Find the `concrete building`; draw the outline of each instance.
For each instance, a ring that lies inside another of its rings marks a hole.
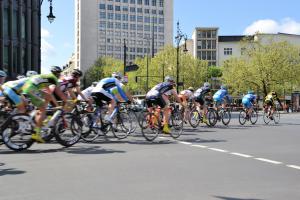
[[[224,36],[218,36],[218,28],[214,27],[200,27],[195,29],[192,36],[192,42],[188,42],[187,45],[188,52],[192,54],[196,58],[208,61],[209,66],[221,66],[227,60],[233,57],[240,57],[243,53],[243,47],[241,46],[241,42],[246,35]],[[255,41],[260,41],[266,44],[272,41],[277,42],[282,41],[286,41],[294,45],[300,45],[300,35],[288,34],[283,33],[271,34],[266,34],[258,33],[254,35],[246,36]]]
[[[126,59],[128,63],[133,62],[136,57],[142,57],[148,54],[155,53],[166,44],[173,44],[173,0],[91,0],[85,1],[79,0],[75,0],[75,47],[76,67],[85,71],[92,65],[98,57],[105,56],[110,56],[122,60],[124,59],[124,40],[127,47]]]
[[[70,75],[73,70],[76,69],[75,66],[76,68],[75,63],[75,54],[73,53],[71,57],[70,57],[68,61],[63,67],[63,74],[66,75]]]
[[[0,68],[8,73],[9,77],[12,78],[16,77],[19,74],[24,74],[28,70],[33,70],[40,72],[41,55],[40,46],[40,0],[32,0],[28,1],[24,0],[1,0],[0,3]]]

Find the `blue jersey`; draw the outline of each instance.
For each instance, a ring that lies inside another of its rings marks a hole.
[[[213,99],[216,101],[220,101],[226,97],[228,97],[228,93],[227,90],[221,89],[219,90],[213,95]]]
[[[3,86],[4,87],[8,87],[14,90],[15,92],[20,93],[22,88],[25,84],[29,78],[23,78],[18,80],[6,82]]]
[[[242,102],[254,102],[255,98],[256,100],[256,95],[252,94],[248,94],[244,96],[242,100]]]

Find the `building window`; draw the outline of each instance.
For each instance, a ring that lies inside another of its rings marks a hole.
[[[149,25],[145,25],[144,27],[144,31],[150,31],[150,26]]]
[[[119,6],[115,6],[115,11],[121,11],[121,7]]]
[[[113,29],[114,27],[114,23],[112,22],[108,22],[107,24],[107,28]]]
[[[150,17],[144,17],[144,22],[146,23],[150,23]]]
[[[130,24],[130,30],[136,30],[136,24]]]
[[[128,21],[128,14],[123,14],[123,21]]]
[[[136,16],[134,15],[130,15],[130,20],[131,22],[135,22],[136,20]]]
[[[104,12],[100,12],[100,19],[106,19],[106,13]]]
[[[117,20],[121,21],[121,14],[115,14],[115,20]]]
[[[149,9],[145,9],[144,12],[146,14],[150,14],[150,10]]]
[[[163,10],[159,10],[159,15],[164,15],[164,11]]]
[[[113,20],[114,18],[114,13],[108,13],[108,19]]]
[[[99,25],[100,29],[106,29],[106,22],[104,21],[100,21]]]
[[[130,7],[130,12],[131,12],[135,13],[136,11],[135,7]]]
[[[124,12],[128,12],[128,6],[123,6],[123,10]]]
[[[15,10],[13,12],[13,22],[12,24],[13,28],[12,32],[13,30],[12,34],[13,32],[13,37],[18,37],[18,26],[19,22],[18,17],[18,12],[19,11]]]
[[[100,4],[99,7],[100,9],[105,10],[106,9],[106,5],[104,4]]]
[[[132,4],[135,4],[135,0],[130,0],[131,5]]]
[[[123,3],[128,3],[128,0],[123,0]]]
[[[164,0],[159,0],[159,5],[160,7],[164,7]]]
[[[122,2],[119,0],[114,0],[117,2]]]
[[[232,48],[224,48],[224,55],[232,55]]]
[[[3,53],[3,64],[6,66],[8,66],[9,62],[9,47],[8,46],[4,46]]]
[[[26,21],[25,14],[26,13],[22,12],[21,27],[21,38],[24,39],[26,38]]]
[[[143,22],[143,16],[137,16],[137,22]]]
[[[152,6],[156,6],[156,0],[152,0]]]
[[[140,13],[144,12],[143,11],[143,9],[141,8],[137,8],[137,12]]]
[[[144,0],[144,4],[149,6],[149,0]]]
[[[128,28],[128,23],[123,23],[123,29],[127,30]]]
[[[137,0],[137,4],[142,5],[142,0]]]
[[[164,33],[164,27],[158,27],[158,32],[163,33]]]
[[[164,18],[159,18],[159,24],[162,24],[163,26],[164,22]]]
[[[115,28],[117,29],[121,29],[121,23],[117,22],[115,24]]]
[[[4,9],[3,16],[3,31],[4,37],[8,37],[9,33],[9,22],[8,24],[9,18],[9,11],[8,9]]]
[[[138,23],[137,28],[138,31],[143,31],[143,25],[139,25]]]
[[[152,10],[152,14],[155,15],[157,14],[157,11],[156,10]]]
[[[107,9],[109,10],[113,10],[113,5],[107,5]]]

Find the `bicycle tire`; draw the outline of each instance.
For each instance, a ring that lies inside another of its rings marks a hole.
[[[245,111],[243,109],[241,112],[240,110],[239,117],[239,121],[240,125],[244,125],[246,122],[246,117],[247,115]]]
[[[217,122],[218,118],[217,120],[217,111],[214,109],[210,108],[209,110],[208,108],[208,115],[207,113],[208,119],[208,123],[209,125],[207,126],[211,127],[215,126]]]
[[[80,119],[75,115],[71,113],[66,113],[59,117],[59,118],[56,123],[55,130],[55,137],[57,142],[62,145],[66,147],[68,147],[72,146],[78,142],[80,140],[82,132],[82,123]]]
[[[128,113],[124,112],[119,112],[116,117],[116,123],[112,124],[113,133],[114,137],[115,137],[119,139],[123,139],[127,138],[132,128],[132,121]]]
[[[179,138],[183,131],[183,116],[181,112],[176,112],[172,113],[172,114],[170,118],[171,118],[171,130],[170,134],[172,138],[176,139]]]
[[[201,116],[199,112],[198,112],[196,108],[194,108],[189,112],[189,116],[188,121],[191,126],[191,127],[196,128],[199,126],[201,120]]]
[[[226,126],[230,123],[231,119],[231,112],[228,110],[224,110],[222,114],[222,118],[221,116],[222,120],[222,123]]]
[[[252,125],[256,124],[258,120],[258,114],[256,110],[253,110],[250,117],[250,121]]]
[[[271,120],[268,115],[270,114],[268,112],[264,112],[263,118],[263,122],[264,120],[265,124],[269,124]]]
[[[276,109],[273,115],[273,119],[275,124],[278,124],[280,121],[280,112],[277,110]]]
[[[147,113],[146,115],[145,113],[143,120],[142,119],[141,129],[143,137],[148,141],[152,141],[158,137],[158,135],[161,131],[161,123],[157,116],[151,113]]]
[[[5,145],[10,149],[16,151],[22,151],[27,149],[31,147],[34,142],[35,141],[31,139],[31,135],[33,132],[33,127],[31,123],[31,118],[28,114],[24,114],[20,113],[11,116],[3,123],[1,128],[2,134],[2,139]]]

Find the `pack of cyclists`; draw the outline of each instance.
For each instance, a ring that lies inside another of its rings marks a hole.
[[[108,106],[108,113],[104,119],[108,122],[113,123],[113,112],[118,102],[126,102],[130,104],[133,100],[132,96],[126,89],[126,82],[120,72],[114,72],[111,76],[92,83],[93,84],[82,91],[78,82],[83,74],[79,69],[74,69],[70,76],[61,76],[62,69],[58,66],[53,66],[48,74],[39,74],[34,71],[28,71],[25,76],[17,76],[18,80],[5,82],[7,76],[6,72],[0,70],[0,96],[5,97],[10,103],[16,107],[20,113],[25,113],[28,100],[37,108],[35,119],[36,125],[32,134],[32,139],[43,144],[44,141],[40,134],[45,116],[46,109],[50,104],[56,107],[59,106],[58,101],[62,101],[64,105],[74,104],[78,101],[84,101],[88,102],[89,107],[88,111],[93,112],[92,105],[94,103],[101,108],[106,103]],[[213,99],[217,108],[225,108],[227,104],[231,101],[231,97],[226,86],[222,85],[216,93],[212,96],[211,86],[207,81],[196,90],[192,87],[177,93],[176,88],[176,84],[174,80],[171,76],[166,76],[165,81],[154,86],[151,90],[147,92],[145,99],[148,111],[152,113],[154,106],[159,106],[163,112],[162,124],[164,133],[170,133],[169,121],[170,117],[170,98],[172,97],[184,108],[188,107],[188,102],[192,102],[196,105],[198,112],[202,112],[202,122],[206,123],[207,119],[206,114]],[[247,116],[251,114],[257,97],[251,89],[242,99],[242,103],[247,112]],[[276,100],[282,106],[276,92],[272,91],[265,98],[264,104],[271,108],[270,119],[275,110],[275,104]],[[183,120],[187,119],[185,110]]]

